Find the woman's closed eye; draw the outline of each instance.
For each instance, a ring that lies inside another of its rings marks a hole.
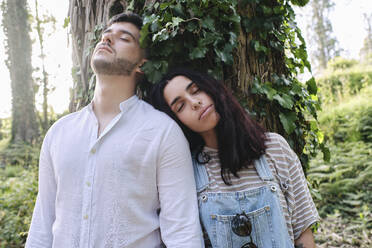
[[[179,102],[181,103],[177,104],[176,108],[176,112],[179,113],[181,110],[182,112],[183,106],[184,108],[184,103],[183,102]]]

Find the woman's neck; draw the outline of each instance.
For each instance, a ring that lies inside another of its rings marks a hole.
[[[214,129],[204,132],[200,133],[205,143],[205,146],[216,149],[218,149],[218,145],[217,134],[215,129]]]

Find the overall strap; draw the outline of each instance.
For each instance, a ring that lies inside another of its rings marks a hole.
[[[273,181],[274,179],[273,175],[268,164],[264,155],[260,155],[262,156],[258,159],[254,161],[254,164],[257,172],[260,178],[264,181]]]
[[[205,165],[200,164],[198,163],[196,158],[193,153],[192,159],[194,174],[196,186],[196,189],[198,193],[206,189],[209,184],[209,180],[207,171]]]

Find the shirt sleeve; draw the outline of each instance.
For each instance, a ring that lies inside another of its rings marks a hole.
[[[55,218],[55,208],[56,186],[55,178],[53,169],[52,162],[50,155],[49,142],[49,137],[48,133],[45,138],[41,149],[39,161],[39,176],[38,193],[30,227],[25,247],[28,248],[37,248],[52,247],[53,238],[52,233],[52,226],[54,222]]]
[[[301,234],[309,227],[314,223],[319,221],[319,216],[316,207],[314,203],[307,185],[307,181],[304,174],[301,164],[296,154],[290,147],[283,137],[278,135],[281,146],[284,154],[289,165],[288,167],[289,173],[288,172],[289,178],[288,193],[287,195],[291,197],[291,202],[293,202],[291,212],[291,219],[294,237],[294,240],[298,239]]]
[[[176,248],[204,247],[204,243],[199,218],[196,189],[194,178],[191,156],[188,144],[180,128],[173,122],[170,128],[161,144],[159,162],[158,164],[157,177],[160,205],[161,210],[159,216],[161,234],[164,244],[168,247]]]

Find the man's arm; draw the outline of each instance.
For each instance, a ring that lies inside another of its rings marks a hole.
[[[39,248],[52,247],[53,238],[52,235],[52,226],[54,222],[55,218],[55,209],[56,187],[55,177],[53,169],[52,162],[50,155],[49,145],[48,138],[48,133],[45,138],[41,149],[39,163],[39,177],[38,194],[32,218],[31,224],[26,243],[26,248]]]
[[[191,157],[188,144],[181,130],[176,124],[173,124],[163,141],[160,150],[160,155],[157,176],[160,203],[161,211],[159,216],[161,233],[163,241],[167,247],[174,247],[195,248],[204,247],[204,243],[200,225],[196,191]]]
[[[316,248],[315,243],[312,231],[311,232],[311,228],[308,228],[301,234],[297,240],[295,240],[295,248]]]

